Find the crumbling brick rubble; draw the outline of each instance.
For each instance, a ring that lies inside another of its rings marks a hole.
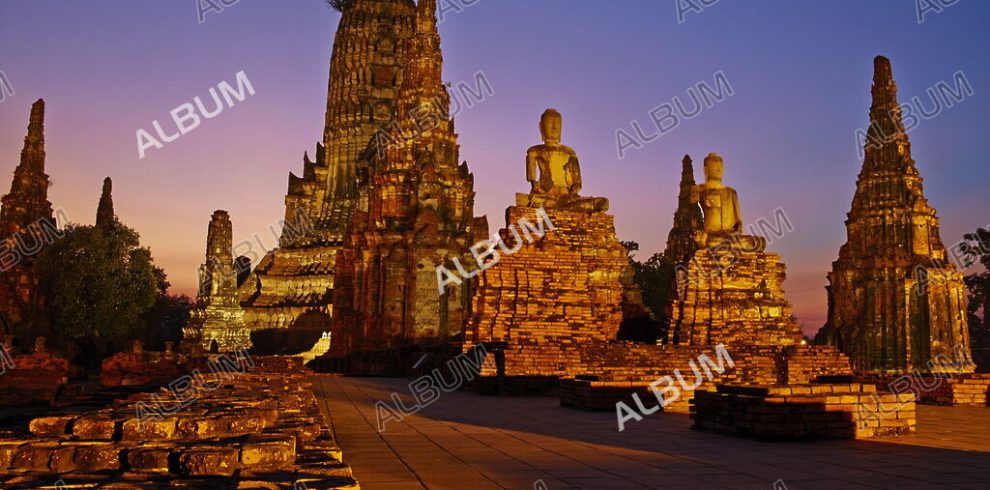
[[[208,374],[192,378],[192,387],[179,394],[168,390],[134,395],[101,409],[33,418],[26,430],[0,433],[0,488],[213,489],[312,489],[359,488],[348,466],[341,462],[341,452],[321,414],[304,370],[272,369],[271,363],[260,362],[257,369],[248,372]]]

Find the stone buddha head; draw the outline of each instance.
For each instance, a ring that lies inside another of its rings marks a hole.
[[[707,182],[722,182],[724,171],[724,163],[722,157],[713,152],[706,157],[704,161],[704,172]]]
[[[550,108],[542,114],[540,122],[540,127],[542,138],[545,144],[550,145],[555,145],[561,143],[562,123],[562,116],[557,110]]]

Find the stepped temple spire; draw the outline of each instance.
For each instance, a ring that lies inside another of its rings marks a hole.
[[[675,212],[672,229],[669,233],[664,254],[667,258],[677,263],[686,262],[694,253],[698,247],[695,241],[695,234],[702,229],[702,217],[701,210],[697,203],[691,203],[691,192],[695,185],[693,163],[689,155],[685,155],[682,161],[682,170],[678,200],[678,206]]]
[[[110,177],[105,177],[103,184],[102,191],[97,210],[96,223],[96,227],[105,227],[113,224],[116,220],[116,216],[114,210],[112,196],[112,181]]]
[[[302,174],[290,174],[285,202],[285,222],[278,248],[264,257],[239,290],[247,324],[254,330],[276,328],[301,328],[313,332],[305,343],[307,349],[325,331],[333,309],[331,292],[335,280],[334,267],[336,255],[344,241],[355,211],[362,203],[364,192],[359,186],[358,164],[379,130],[395,123],[395,104],[402,75],[404,54],[416,24],[416,5],[410,0],[349,0],[336,2],[342,14],[335,37],[330,65],[325,124],[322,143],[317,145],[316,152],[305,155]]]
[[[972,371],[966,310],[966,293],[961,273],[949,262],[940,235],[938,218],[923,193],[922,179],[911,156],[911,148],[903,123],[890,61],[879,55],[874,62],[873,98],[863,164],[846,224],[847,238],[829,276],[829,319],[817,340],[835,345],[850,356],[855,368],[866,371],[893,372]],[[930,363],[939,357],[956,360],[956,366],[948,368]]]
[[[470,306],[471,281],[438,292],[437,268],[455,260],[467,265],[471,245],[487,236],[487,221],[474,217],[474,178],[465,163],[460,163],[457,139],[449,112],[449,96],[441,78],[443,62],[433,0],[424,0],[416,8],[415,32],[406,40],[407,47],[401,58],[404,72],[395,103],[396,119],[371,141],[359,166],[360,205],[352,220],[349,241],[337,256],[331,357],[341,358],[394,350],[408,345],[423,346],[442,343],[459,333]]]
[[[19,162],[15,169],[10,191],[0,199],[0,237],[7,251],[0,277],[0,310],[12,326],[13,333],[29,343],[35,335],[43,335],[44,315],[40,308],[44,301],[38,291],[38,281],[33,268],[34,259],[40,247],[58,237],[51,203],[48,199],[49,177],[45,172],[46,163],[44,133],[45,102],[40,99],[32,105],[27,133]]]
[[[43,219],[52,220],[53,214],[52,205],[48,200],[47,195],[50,182],[45,170],[45,152],[44,129],[45,104],[43,99],[39,99],[32,106],[29,125],[19,163],[15,170],[10,192],[2,198],[2,209],[0,209],[0,235],[6,236],[26,232],[29,225]]]
[[[192,312],[189,324],[184,330],[184,340],[192,350],[201,349],[213,352],[227,352],[251,347],[250,332],[243,322],[243,312],[237,300],[237,275],[232,254],[232,224],[227,211],[218,210],[213,213],[208,229],[205,261],[200,267],[200,283],[196,307]]]

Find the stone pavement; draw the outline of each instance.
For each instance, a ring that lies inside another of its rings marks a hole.
[[[346,463],[351,466],[363,489],[519,489],[618,488],[799,490],[804,489],[927,489],[931,488],[990,489],[990,408],[955,408],[919,406],[917,436],[857,441],[766,443],[688,430],[692,423],[686,415],[656,413],[639,422],[630,422],[624,432],[618,433],[615,413],[592,413],[560,408],[557,397],[492,397],[463,392],[445,393],[433,404],[400,422],[388,421],[382,434],[377,431],[375,401],[388,401],[392,392],[399,393],[407,407],[415,405],[406,380],[319,376],[313,385],[322,410],[328,410]]]

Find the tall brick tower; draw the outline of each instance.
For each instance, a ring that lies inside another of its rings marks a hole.
[[[856,191],[846,223],[848,241],[842,246],[829,276],[829,319],[818,340],[833,344],[849,356],[855,369],[866,371],[900,373],[917,369],[921,371],[973,371],[966,312],[966,293],[962,274],[949,262],[940,236],[938,218],[923,194],[922,179],[911,156],[911,146],[904,127],[890,61],[879,55],[874,62],[873,98],[863,166],[858,178]],[[956,366],[931,368],[928,362],[940,356],[957,360]]]
[[[332,358],[354,353],[387,351],[407,345],[435,344],[459,333],[470,304],[470,282],[438,292],[437,267],[455,258],[466,265],[469,247],[488,232],[485,220],[473,216],[474,200],[473,177],[465,163],[459,163],[459,148],[449,112],[450,100],[441,77],[443,64],[437,25],[435,0],[420,0],[417,10],[414,35],[409,38],[403,60],[404,72],[396,101],[396,123],[373,140],[359,166],[361,203],[346,246],[337,257],[337,281],[335,285]]]
[[[252,330],[275,328],[307,328],[316,332],[313,341],[327,328],[332,312],[331,293],[334,283],[334,266],[336,254],[343,242],[360,195],[356,175],[358,161],[379,128],[389,125],[394,118],[394,102],[402,75],[401,59],[408,39],[414,28],[416,6],[411,0],[355,0],[339,3],[342,15],[335,38],[330,67],[325,129],[322,143],[316,147],[315,162],[306,154],[302,176],[290,174],[285,202],[285,225],[279,248],[266,255],[257,266],[253,274],[240,288],[240,297],[245,310],[245,321]]]
[[[47,196],[50,181],[45,171],[44,121],[45,103],[40,99],[32,105],[28,130],[20,160],[15,170],[10,192],[2,198],[0,212],[0,246],[4,250],[0,259],[0,309],[13,329],[16,336],[29,337],[39,333],[31,330],[39,327],[42,321],[38,307],[42,300],[37,293],[37,279],[34,274],[33,259],[43,246],[54,238],[55,226],[52,205]]]

